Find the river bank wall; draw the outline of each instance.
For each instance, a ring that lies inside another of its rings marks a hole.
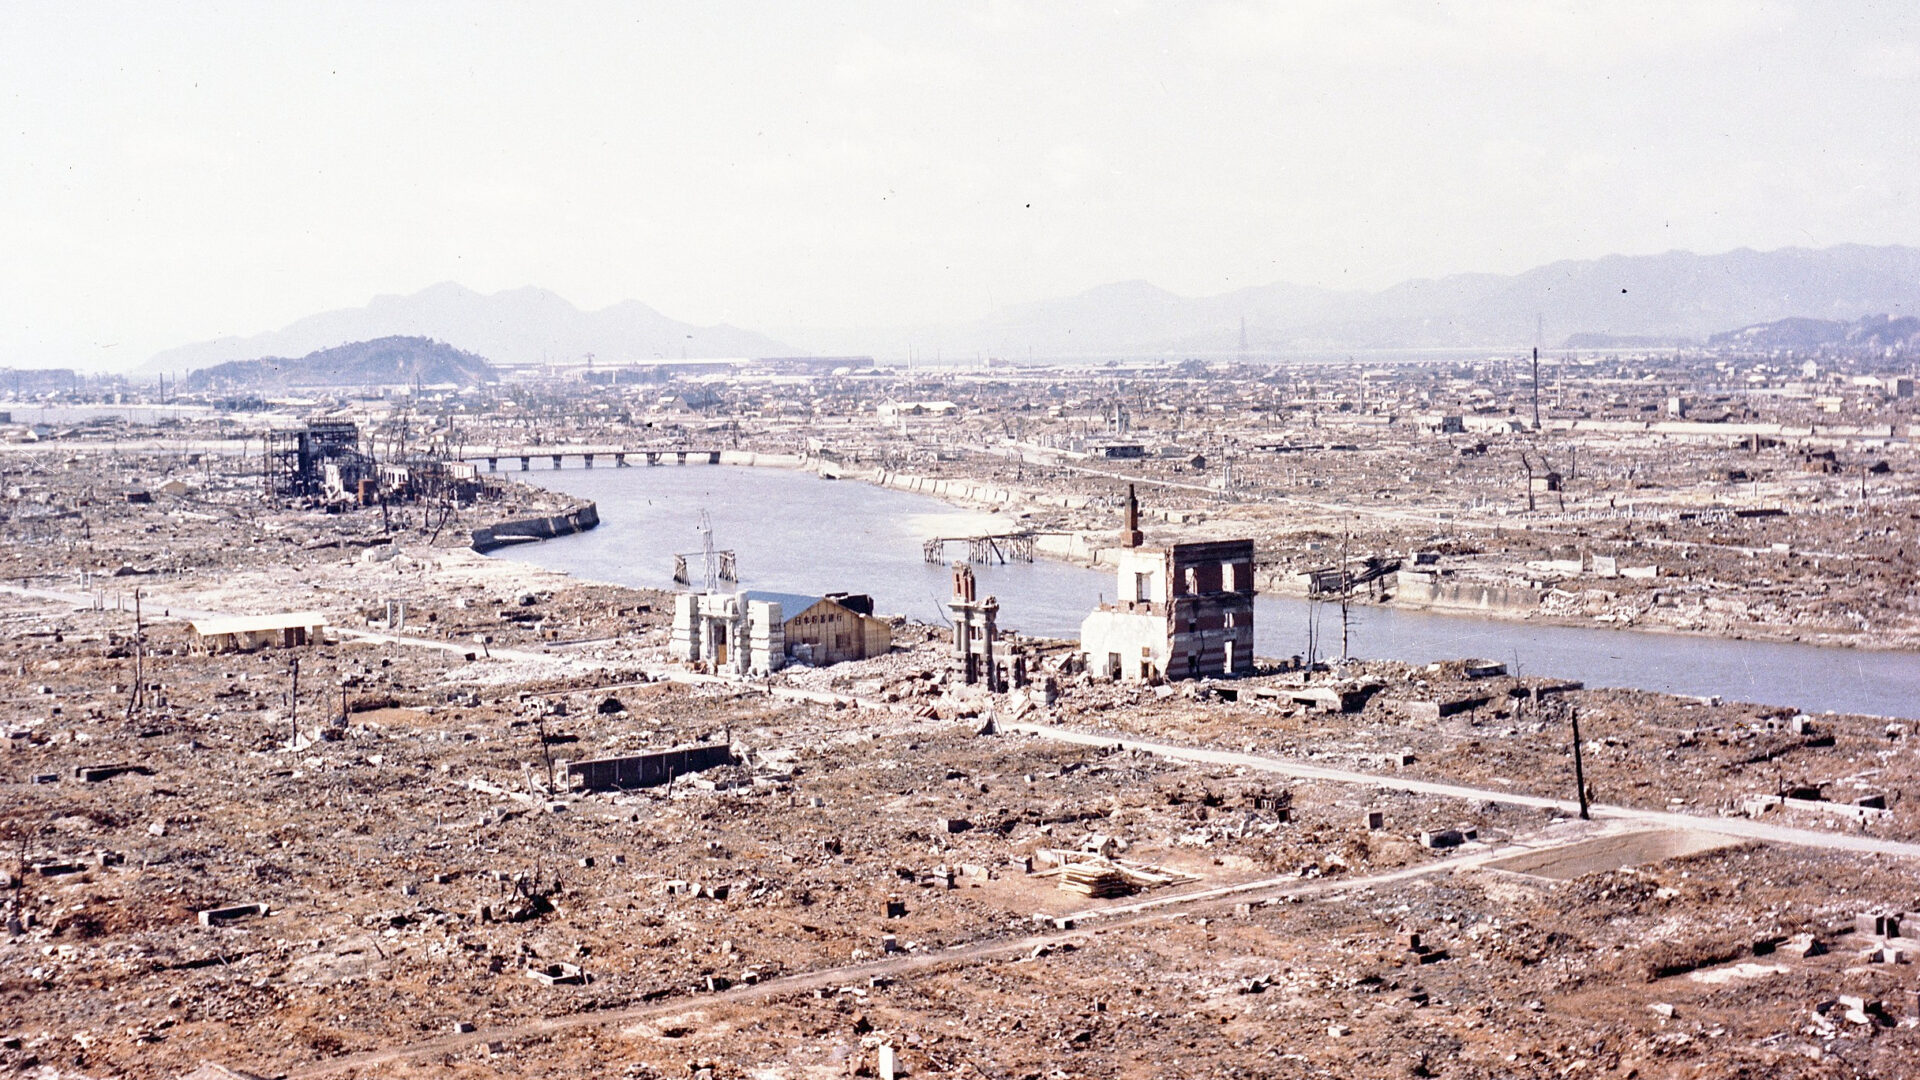
[[[516,544],[539,541],[587,531],[600,525],[596,503],[588,503],[560,515],[522,519],[473,530],[471,542],[471,549],[483,554]]]

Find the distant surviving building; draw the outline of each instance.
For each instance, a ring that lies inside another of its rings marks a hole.
[[[1143,548],[1135,494],[1130,484],[1119,557],[1117,602],[1100,606],[1083,621],[1080,640],[1089,672],[1097,677],[1149,681],[1247,675],[1253,672],[1254,544],[1249,540],[1184,543],[1164,548]]]
[[[888,620],[874,616],[871,597],[844,593],[814,596],[756,591],[711,594],[677,593],[669,654],[688,663],[707,663],[713,671],[745,675],[775,672],[793,661],[819,666],[885,654],[891,647],[891,626]]]
[[[955,402],[943,400],[939,401],[885,401],[875,407],[875,415],[882,420],[894,421],[907,417],[938,416],[949,416],[959,413],[959,407]]]

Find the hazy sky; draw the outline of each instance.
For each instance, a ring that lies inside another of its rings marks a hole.
[[[1192,296],[1276,281],[1375,288],[1412,276],[1522,269],[1559,258],[1665,251],[1920,241],[1920,4],[1667,2],[988,4],[283,3],[103,4],[10,0],[0,14],[0,366],[131,364],[184,341],[273,329],[299,316],[452,279],[485,292],[535,283],[590,308],[637,298],[676,318],[768,329],[937,322],[1134,277]]]

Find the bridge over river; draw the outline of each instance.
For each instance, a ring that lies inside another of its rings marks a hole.
[[[620,469],[642,463],[647,466],[734,463],[726,460],[737,453],[723,450],[679,447],[636,447],[614,444],[599,445],[558,444],[542,445],[465,447],[459,452],[463,459],[472,462],[485,462],[489,471],[498,471],[500,462],[518,460],[520,471],[530,471],[535,460],[549,461],[553,470],[563,468],[566,460],[578,460],[583,468],[593,468],[599,461]]]

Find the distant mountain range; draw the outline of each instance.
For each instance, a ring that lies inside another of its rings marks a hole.
[[[1920,351],[1920,318],[1909,316],[1894,319],[1882,314],[1865,317],[1851,322],[1802,318],[1787,318],[1714,335],[1706,343],[1711,346],[1739,348],[1760,351],[1836,348],[1877,351],[1890,349],[1902,352]]]
[[[243,390],[251,391],[350,386],[455,384],[469,386],[495,381],[494,367],[483,358],[424,337],[390,336],[368,341],[354,342],[310,353],[297,359],[267,358],[230,362],[196,370],[185,379],[184,389],[192,392]]]
[[[589,352],[605,364],[660,359],[793,355],[796,350],[763,335],[725,325],[703,327],[679,322],[633,300],[596,311],[583,311],[554,293],[530,287],[484,295],[454,283],[441,283],[408,296],[378,296],[364,307],[329,311],[301,319],[276,332],[190,344],[161,352],[134,370],[137,375],[179,374],[224,363],[273,356],[299,356],[346,343],[400,335],[431,337],[499,363],[579,362]]]
[[[1764,253],[1745,249],[1707,257],[1684,252],[1557,262],[1516,275],[1468,274],[1408,281],[1378,292],[1334,291],[1284,284],[1249,288],[1211,297],[1183,298],[1142,281],[1103,286],[1073,297],[1006,308],[976,322],[912,332],[909,339],[920,354],[1001,356],[1233,354],[1243,339],[1251,352],[1487,346],[1512,348],[1540,343],[1559,347],[1575,336],[1660,342],[1704,339],[1723,330],[1791,317],[1849,321],[1874,313],[1920,313],[1920,248],[1845,245],[1818,250],[1791,248]]]
[[[801,349],[733,326],[699,327],[677,322],[634,300],[589,313],[550,293],[529,287],[486,296],[447,282],[408,296],[380,296],[365,307],[316,314],[273,333],[188,345],[157,354],[137,374],[176,373],[265,356],[295,356],[349,342],[395,335],[428,336],[500,363],[576,362],[589,352],[606,365],[661,359],[868,353],[892,361],[917,356],[1028,358],[1199,356],[1267,353],[1447,347],[1517,348],[1535,344],[1583,348],[1702,340],[1729,330],[1794,318],[1846,323],[1879,313],[1899,318],[1920,313],[1920,248],[1843,245],[1822,249],[1740,250],[1705,256],[1684,252],[1557,262],[1515,275],[1471,274],[1408,281],[1380,291],[1339,291],[1284,284],[1253,287],[1211,297],[1185,298],[1140,280],[1106,285],[1075,296],[1006,307],[974,322],[917,328],[792,332]]]

